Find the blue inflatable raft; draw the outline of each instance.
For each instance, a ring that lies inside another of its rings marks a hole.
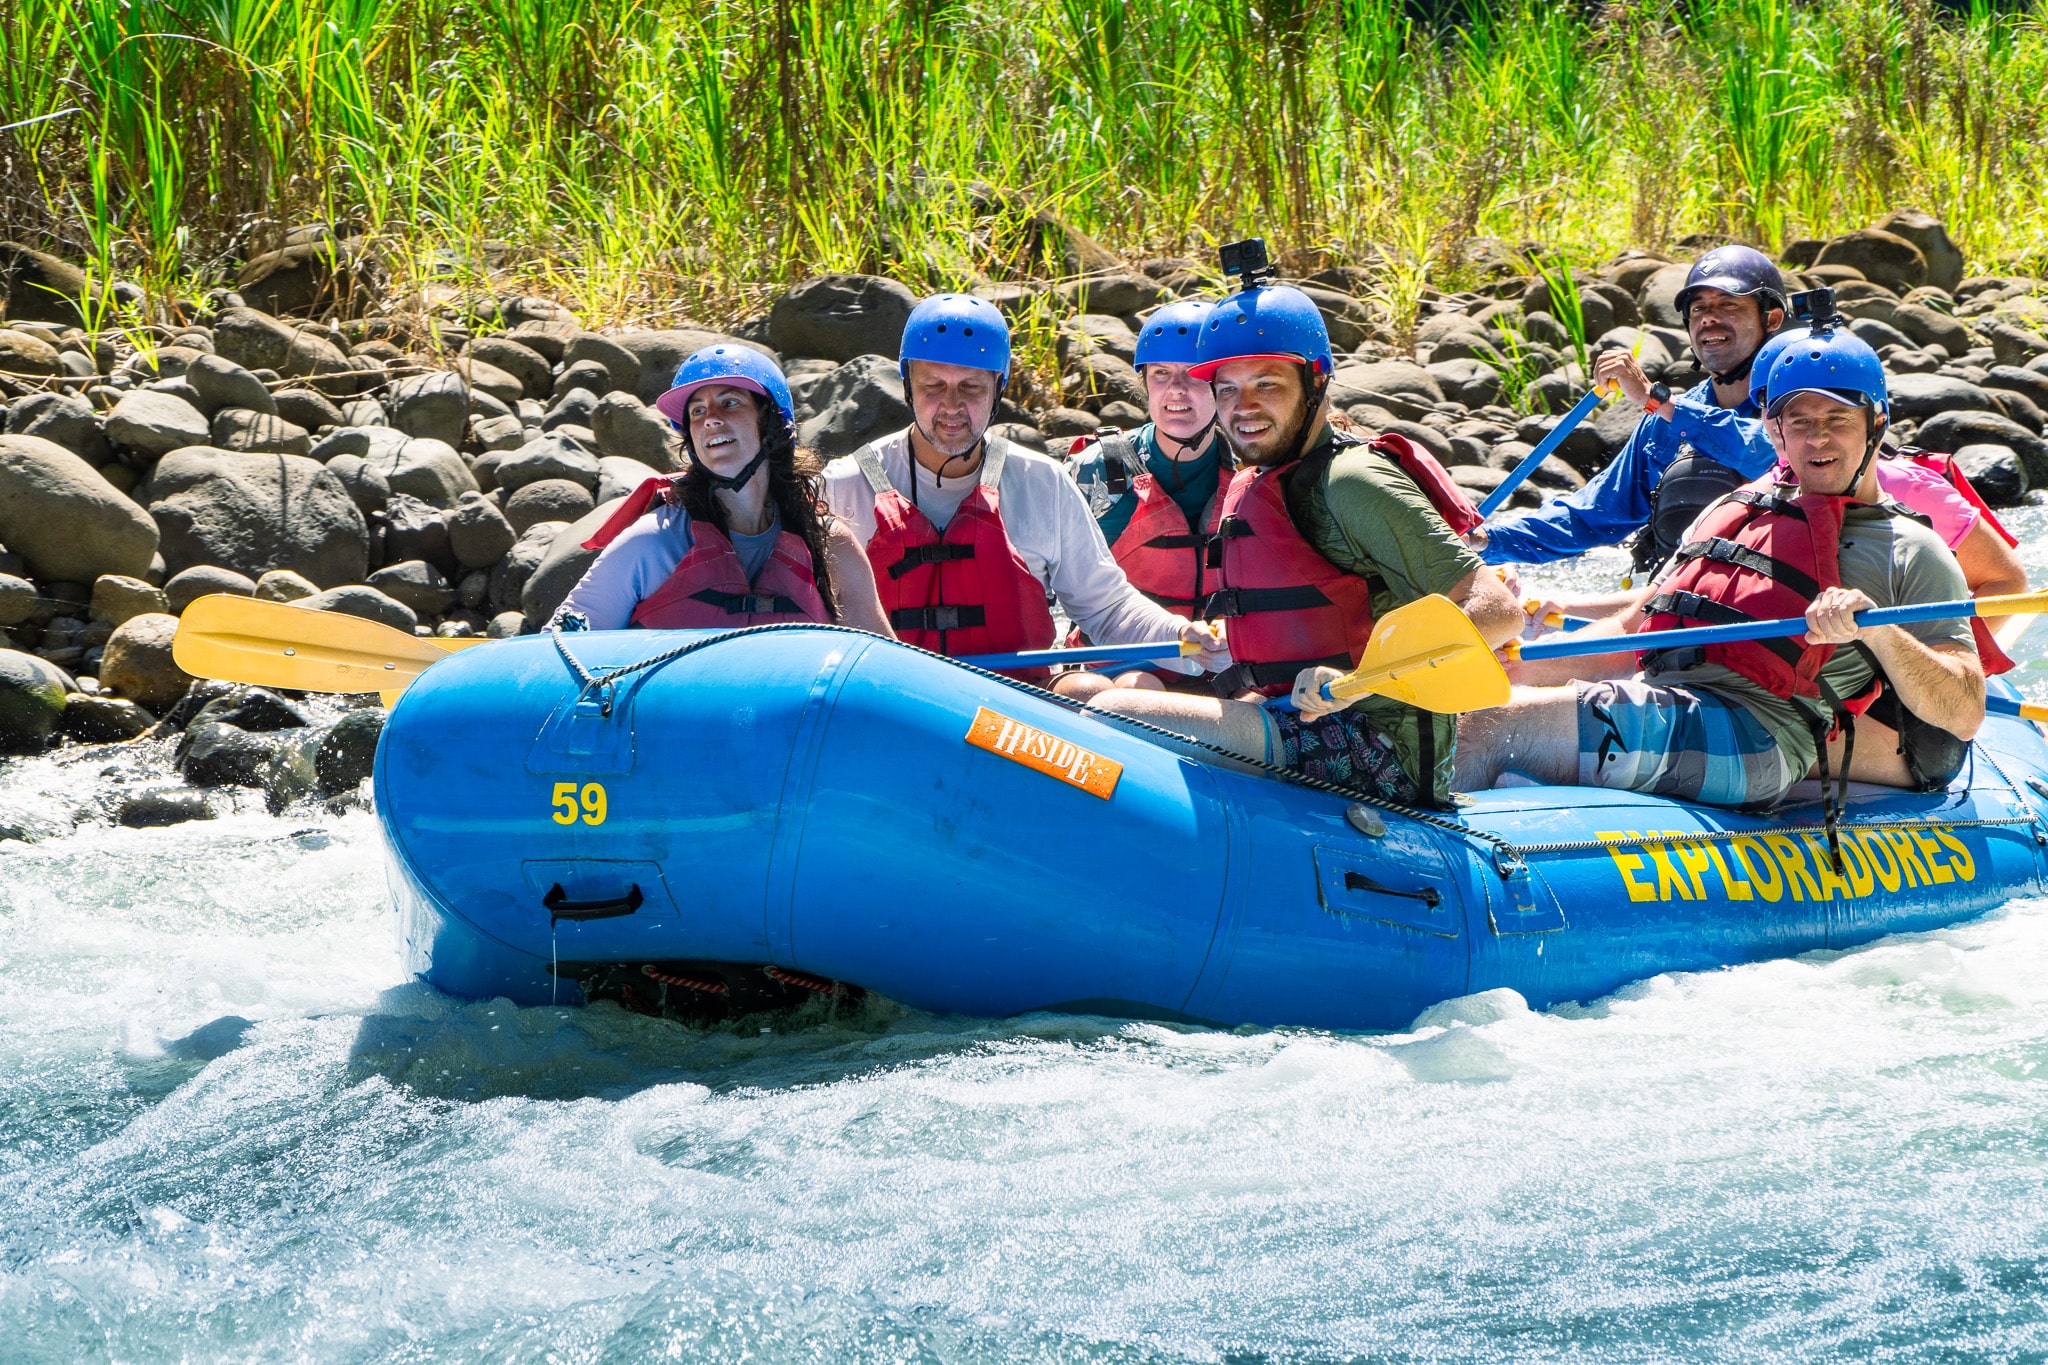
[[[1855,788],[1843,840],[1846,876],[1829,863],[1817,798],[1762,818],[1601,790],[1531,787],[1480,794],[1452,813],[1404,812],[1206,760],[1198,751],[917,650],[833,627],[779,626],[722,634],[628,631],[519,639],[461,652],[421,675],[392,710],[377,759],[375,793],[408,966],[442,991],[535,1004],[612,997],[643,1009],[732,1013],[855,986],[925,1010],[996,1016],[1039,1010],[1344,1029],[1396,1029],[1446,997],[1507,986],[1538,1007],[1596,997],[1644,976],[1778,957],[1949,924],[2042,889],[2048,858],[2048,746],[2031,723],[1992,719],[1953,789],[1932,795]],[[659,659],[593,688],[586,679]]]

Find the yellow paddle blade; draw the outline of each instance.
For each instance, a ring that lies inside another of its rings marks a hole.
[[[1342,700],[1373,693],[1438,713],[1452,714],[1502,705],[1509,699],[1510,687],[1506,673],[1469,617],[1446,597],[1433,594],[1388,613],[1378,621],[1356,670],[1327,686],[1329,696]]]
[[[2028,613],[2048,613],[2048,589],[2023,593],[1988,596],[1976,599],[1976,615],[1981,617],[2004,616]]]
[[[213,595],[194,600],[182,615],[172,651],[179,667],[193,676],[306,691],[357,693],[395,691],[454,647],[481,641],[424,639],[363,618],[231,595]]]

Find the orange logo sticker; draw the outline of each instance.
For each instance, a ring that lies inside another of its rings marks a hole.
[[[1120,778],[1123,765],[1055,736],[982,707],[978,709],[966,738],[968,743],[1016,762],[1106,800],[1110,798]]]

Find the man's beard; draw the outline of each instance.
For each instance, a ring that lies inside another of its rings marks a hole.
[[[1306,394],[1297,398],[1289,419],[1276,424],[1269,439],[1271,447],[1263,454],[1240,445],[1228,423],[1218,423],[1219,427],[1240,464],[1263,467],[1281,464],[1297,452],[1305,424],[1311,419]]]

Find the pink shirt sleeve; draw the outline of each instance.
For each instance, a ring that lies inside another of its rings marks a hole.
[[[1935,532],[1951,550],[1960,545],[1980,518],[1978,510],[1939,473],[1907,460],[1879,459],[1877,465],[1879,487],[1885,496],[1930,519]]]

